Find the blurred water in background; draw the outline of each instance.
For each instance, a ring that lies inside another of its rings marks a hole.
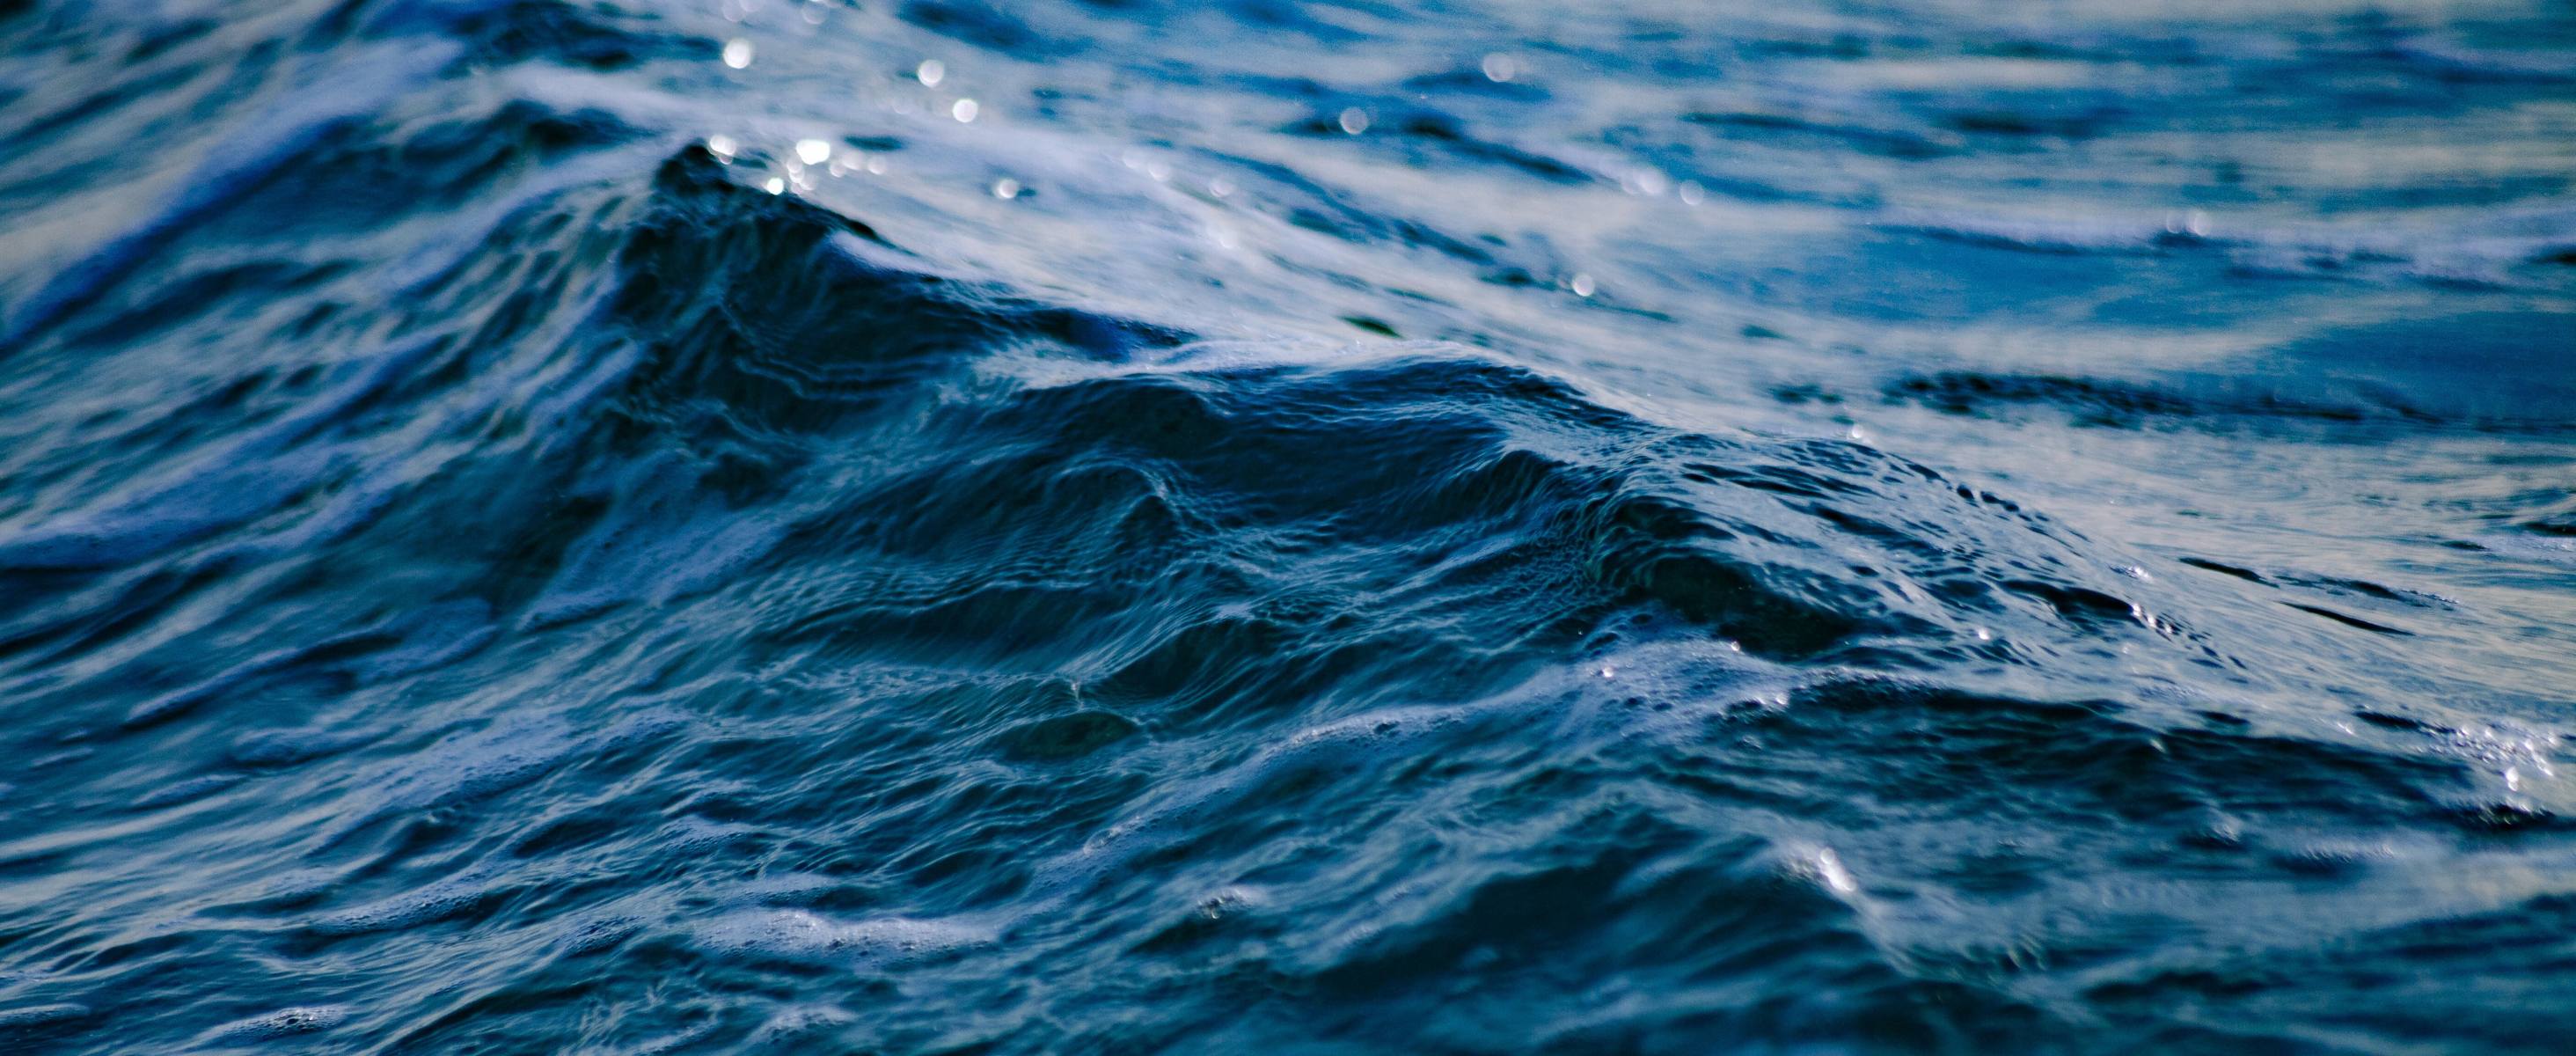
[[[2576,1003],[2576,699],[2576,7],[2549,3],[1663,2],[1123,0],[0,2],[0,923],[0,1052],[2564,1052]]]

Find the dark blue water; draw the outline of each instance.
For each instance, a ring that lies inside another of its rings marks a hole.
[[[0,1049],[10,1052],[619,1053],[2570,1053],[2576,1033],[2576,7],[2540,3],[1710,2],[986,0],[0,0]]]

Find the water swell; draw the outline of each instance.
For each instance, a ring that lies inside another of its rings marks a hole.
[[[2558,209],[2489,214],[2461,240],[2427,222],[2345,241],[2326,224],[2047,222],[1928,207],[1994,166],[2069,166],[2182,121],[2134,98],[2216,90],[1996,88],[2132,59],[2154,79],[2365,67],[2476,108],[2564,85],[2563,66],[2334,27],[2277,62],[2229,37],[2088,44],[1728,22],[1727,48],[1645,16],[1563,28],[1564,47],[1380,52],[1380,80],[1309,72],[1245,34],[1275,30],[1366,52],[1449,25],[1443,10],[795,4],[788,17],[482,2],[332,6],[116,36],[117,76],[80,92],[12,80],[0,206],[41,216],[0,274],[0,739],[0,1049],[480,1049],[996,1051],[2119,1051],[2555,1045],[2571,828],[2553,626],[2567,558]],[[37,189],[86,179],[81,145],[179,132],[174,82],[229,123],[58,203]],[[2218,320],[2159,323],[2134,363],[2084,345],[2182,288]],[[80,64],[72,13],[1,11],[19,58]],[[769,66],[828,86],[748,117],[703,105]],[[1817,72],[1914,85],[1929,54],[1993,89],[1806,92]],[[2336,288],[2314,321],[2254,301],[2327,296],[2252,274],[2288,256]],[[1136,127],[1090,128],[1117,77],[1160,69]],[[1201,69],[1175,39],[1204,32],[1268,66]],[[1567,55],[1627,76],[1615,89],[1550,72]],[[1260,103],[1212,128],[1200,103]]]
[[[501,1040],[570,990],[544,981],[606,957],[630,980],[682,963],[727,975],[822,968],[885,978],[883,997],[976,1001],[1005,964],[1090,964],[1105,953],[1234,962],[1191,1001],[1224,1002],[1235,978],[1335,1008],[1327,1033],[1413,1016],[1414,979],[1484,977],[1475,1004],[1422,1022],[1420,1037],[1472,1048],[1501,1042],[1476,1017],[1569,972],[1657,996],[1651,1012],[1544,1020],[1538,1030],[1577,1048],[1745,1031],[1783,1038],[2013,1037],[2071,1029],[1993,980],[1900,955],[1829,833],[1874,827],[1822,783],[1832,760],[1921,741],[1873,793],[1981,816],[2014,809],[2172,819],[2175,841],[2233,861],[2292,779],[2319,782],[2304,807],[2383,819],[2415,808],[2355,794],[2458,784],[2459,769],[2054,704],[1794,674],[1794,668],[1965,663],[1996,684],[2045,684],[2053,658],[2118,643],[2205,652],[2153,586],[2121,574],[2096,544],[2014,504],[1858,443],[1673,431],[1597,404],[1568,382],[1461,349],[1400,344],[1320,361],[1198,363],[1187,334],[937,276],[858,221],[742,186],[694,147],[630,190],[592,188],[519,213],[492,244],[533,265],[466,258],[420,289],[453,323],[312,381],[292,411],[205,458],[227,471],[20,529],[5,552],[21,578],[105,569],[133,584],[197,575],[354,501],[326,536],[355,554],[264,587],[301,619],[379,610],[376,628],[191,674],[177,656],[242,655],[256,638],[201,629],[81,640],[172,668],[114,724],[80,698],[132,699],[130,666],[44,692],[58,744],[173,737],[244,719],[244,696],[377,701],[317,725],[248,734],[206,774],[173,774],[138,809],[223,818],[253,789],[297,785],[310,823],[268,839],[323,879],[181,911],[152,959],[176,980],[231,970],[265,943],[308,957],[364,940],[430,960],[550,943],[523,981],[473,972],[485,1012],[406,1028],[405,1045]],[[324,1003],[201,1028],[220,1038],[389,1029],[395,1007],[329,986]],[[1052,1028],[1014,1017],[1016,1044],[1122,1044],[1251,1028],[1185,1016],[1140,1036],[1041,1000]],[[1501,858],[1443,846],[1444,818],[1529,804],[1528,835]],[[535,649],[590,667],[565,703],[513,718]],[[728,896],[719,875],[786,853],[813,876],[804,887]],[[1686,996],[1739,965],[1770,965],[1766,1000]],[[430,683],[501,680],[425,715],[396,706]],[[695,790],[656,810],[634,800],[643,773],[689,774]],[[1561,962],[1551,950],[1600,934],[1634,935],[1612,962]],[[1763,820],[1717,845],[1698,813],[1719,802]],[[52,850],[142,882],[153,867],[97,847]],[[76,591],[19,626],[108,618]],[[869,777],[926,756],[957,769],[892,787]],[[871,1030],[920,1044],[948,1036],[916,1012]],[[2293,841],[2253,866],[2305,876],[2320,860]],[[1203,776],[1145,784],[1215,746]],[[1760,741],[1763,770],[1747,774],[1726,744]],[[544,820],[523,836],[488,827],[528,809]],[[1864,742],[1846,743],[1853,707],[1875,708]],[[1304,906],[1294,930],[1264,917],[1269,904]],[[734,1033],[728,1013],[668,1024]],[[410,619],[388,597],[444,598]],[[638,869],[614,889],[576,875]],[[1991,864],[1947,882],[1993,886]],[[830,1015],[789,1030],[850,1030]],[[681,847],[696,866],[648,865]]]

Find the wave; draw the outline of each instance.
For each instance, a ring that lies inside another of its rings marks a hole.
[[[1384,58],[1382,83],[1333,83],[1273,37],[1368,50],[1454,26],[1439,9],[1125,4],[1007,11],[976,3],[624,9],[513,2],[322,5],[97,36],[118,76],[62,89],[25,71],[80,66],[86,7],[10,13],[0,206],[30,234],[0,252],[0,738],[0,1050],[252,1048],[997,1051],[1273,1050],[2040,1051],[2377,1045],[2457,1026],[2490,1049],[2547,1049],[2570,812],[2551,646],[2572,523],[2559,468],[2570,380],[2555,350],[2565,217],[2545,206],[2344,236],[2331,224],[2030,222],[1937,207],[1984,172],[2136,143],[2164,118],[2116,93],[1797,92],[1817,74],[1919,85],[1912,59],[1963,50],[2008,83],[2142,53],[2141,77],[2259,65],[2230,42],[1939,40],[1732,20],[1721,92],[1702,28],[1640,17],[1564,27],[1562,50],[1476,36]],[[2420,44],[2369,54],[2475,97],[2558,85],[2554,65]],[[2178,288],[2294,336],[2222,343],[2132,325]],[[2015,322],[1936,335],[1940,304],[1879,310],[1928,288],[2016,306]],[[2283,254],[2338,282],[2228,285]],[[90,147],[152,141],[118,185]],[[1195,67],[1174,51],[1242,51],[1244,69]],[[1556,63],[1593,61],[1625,82],[1588,85]]]

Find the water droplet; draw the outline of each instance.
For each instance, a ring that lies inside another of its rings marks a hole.
[[[707,148],[719,161],[730,163],[739,152],[739,143],[729,136],[719,134],[708,137],[705,142]]]
[[[916,68],[915,75],[918,81],[925,86],[936,86],[944,79],[945,73],[944,63],[936,59],[929,59],[921,62]]]
[[[753,45],[746,38],[735,38],[726,42],[721,56],[725,65],[734,69],[745,69],[753,62],[754,52]]]
[[[802,139],[795,145],[796,154],[800,161],[807,165],[821,164],[830,158],[832,151],[831,145],[822,139]]]
[[[1703,187],[1695,181],[1684,181],[1678,185],[1678,196],[1685,205],[1698,205],[1704,201],[1705,195]]]
[[[1354,135],[1363,134],[1369,127],[1372,120],[1366,111],[1353,106],[1342,111],[1338,118],[1339,127],[1347,134]]]
[[[951,107],[951,116],[960,123],[970,123],[977,119],[980,109],[979,105],[974,99],[958,99]]]
[[[1481,64],[1482,73],[1491,81],[1499,83],[1512,81],[1519,72],[1518,64],[1511,56],[1499,53],[1484,55]]]
[[[1022,189],[1021,184],[1014,179],[1005,177],[996,181],[992,187],[992,194],[997,198],[1005,200],[1015,199],[1020,193]]]
[[[1569,286],[1572,292],[1581,297],[1590,298],[1595,292],[1597,287],[1593,277],[1585,273],[1578,273],[1572,277]]]
[[[764,185],[764,189],[769,193],[775,195],[782,194],[786,187],[786,181],[779,177],[771,177]]]

